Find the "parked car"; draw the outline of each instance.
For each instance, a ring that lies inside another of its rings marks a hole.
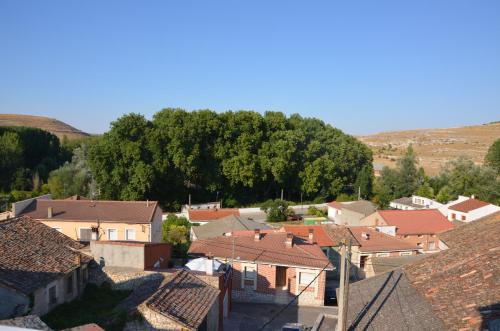
[[[306,328],[303,324],[297,323],[288,323],[284,325],[281,330],[284,331],[305,331],[306,329]]]
[[[337,306],[337,299],[336,288],[330,287],[326,287],[325,292],[325,305],[328,306]]]

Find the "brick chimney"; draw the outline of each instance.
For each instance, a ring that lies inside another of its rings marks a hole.
[[[308,232],[309,230],[308,235],[308,240],[310,244],[314,244],[314,229],[309,229]]]
[[[260,241],[261,237],[260,234],[260,229],[255,229],[254,232],[254,241]]]
[[[53,207],[48,207],[47,214],[47,218],[52,218],[53,216]]]
[[[293,234],[291,233],[287,233],[286,238],[285,244],[287,248],[291,248],[293,245]]]
[[[211,253],[207,254],[205,262],[205,270],[207,275],[211,276],[213,275],[214,263],[213,257]]]

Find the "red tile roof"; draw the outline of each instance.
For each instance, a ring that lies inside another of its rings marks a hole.
[[[233,259],[244,261],[250,261],[258,263],[265,263],[278,265],[308,267],[322,269],[326,266],[330,268],[329,261],[318,245],[312,245],[297,237],[293,237],[293,247],[286,247],[285,241],[287,236],[286,232],[263,233],[259,241],[254,241],[254,231],[247,231],[243,234],[230,237],[221,237],[194,241],[191,245],[189,249],[190,254],[204,255],[211,254],[219,258]]]
[[[394,237],[384,233],[379,232],[374,229],[369,227],[359,226],[348,227],[350,231],[356,239],[360,246],[361,252],[380,252],[403,251],[410,251],[420,249],[417,246]],[[363,233],[368,234],[368,239],[363,238]]]
[[[314,243],[322,247],[331,247],[339,245],[329,236],[325,230],[324,226],[320,225],[283,225],[284,232],[289,232],[296,236],[303,238],[308,240],[309,234],[309,230],[312,228],[313,232]]]
[[[239,209],[223,208],[222,209],[208,210],[188,210],[188,217],[190,221],[211,221],[220,219],[226,217],[230,215],[240,216]]]
[[[343,204],[341,202],[335,201],[333,201],[327,204],[330,208],[331,207],[338,209],[342,209],[343,208]]]
[[[382,210],[378,211],[379,214],[388,225],[392,226],[396,226],[396,234],[435,234],[452,229],[455,226],[450,222],[436,209],[429,209],[427,210]]]
[[[490,203],[475,199],[469,199],[450,206],[449,209],[461,212],[465,212],[466,213],[479,208],[489,205]]]
[[[150,223],[153,219],[154,213],[159,207],[157,201],[116,201],[94,200],[53,200],[37,199],[30,204],[22,214],[38,220],[84,221],[119,222],[134,224],[135,223]],[[52,206],[52,218],[48,219],[48,208]]]

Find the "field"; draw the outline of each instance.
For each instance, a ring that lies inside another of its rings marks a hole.
[[[0,126],[21,126],[39,128],[46,131],[50,132],[57,136],[61,139],[65,136],[69,139],[81,138],[84,137],[89,136],[89,134],[81,131],[69,125],[58,120],[46,117],[38,116],[27,115],[9,114],[0,114]]]
[[[424,167],[426,174],[431,175],[437,174],[443,165],[448,161],[463,155],[469,157],[477,164],[482,164],[485,156],[489,147],[496,139],[500,138],[500,122],[496,122],[488,124],[444,129],[426,129],[388,132],[378,133],[373,135],[357,137],[362,141],[366,143],[372,149],[374,156],[374,162],[383,164],[391,167],[395,165],[397,159],[403,155],[408,145],[412,144],[420,165]]]

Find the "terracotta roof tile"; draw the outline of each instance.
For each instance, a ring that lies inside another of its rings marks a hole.
[[[409,243],[384,233],[379,232],[374,229],[369,227],[358,226],[354,227],[349,227],[349,229],[359,244],[361,252],[379,252],[402,251],[407,251],[418,250],[419,248],[415,245]],[[363,233],[368,234],[368,239],[363,238]]]
[[[180,270],[146,302],[146,306],[155,311],[181,324],[189,330],[197,330],[205,318],[219,294],[219,290],[207,284],[197,277],[184,270]]]
[[[262,233],[259,241],[254,241],[254,231],[242,231],[240,234],[229,237],[221,237],[203,240],[198,240],[193,242],[189,249],[189,254],[204,255],[212,254],[216,257],[230,259],[245,261],[250,261],[280,265],[301,266],[321,269],[329,265],[329,261],[318,245],[313,245],[309,244],[304,240],[297,237],[293,237],[293,247],[286,247],[285,241],[288,233],[282,232]]]
[[[284,232],[289,232],[296,236],[300,237],[308,241],[309,234],[309,230],[313,230],[314,243],[322,247],[333,247],[338,245],[328,234],[325,230],[324,226],[320,225],[283,225]]]
[[[396,226],[397,234],[434,234],[446,231],[451,229],[454,227],[452,223],[447,220],[437,209],[431,209],[427,210],[382,210],[378,211],[379,215],[383,218],[386,223],[391,226]]]
[[[11,219],[0,221],[0,282],[10,287],[17,289],[22,292],[28,294],[80,266],[78,260],[85,263],[91,261],[90,257],[77,251],[84,246],[61,233],[41,223],[26,217],[20,217]]]
[[[58,220],[83,221],[117,222],[130,223],[150,223],[158,206],[157,201],[116,201],[94,200],[51,200],[39,199],[34,201],[22,214],[38,220],[48,220],[48,207],[53,207],[53,216],[49,219]]]
[[[330,208],[331,207],[338,209],[342,209],[343,208],[343,204],[340,202],[336,201],[332,201],[327,204]]]
[[[490,205],[490,203],[475,199],[470,198],[462,202],[457,203],[450,206],[447,208],[449,209],[466,213],[471,211],[485,206]]]
[[[223,208],[222,209],[210,210],[188,210],[188,217],[190,221],[212,221],[221,219],[230,215],[240,216],[239,209]]]

